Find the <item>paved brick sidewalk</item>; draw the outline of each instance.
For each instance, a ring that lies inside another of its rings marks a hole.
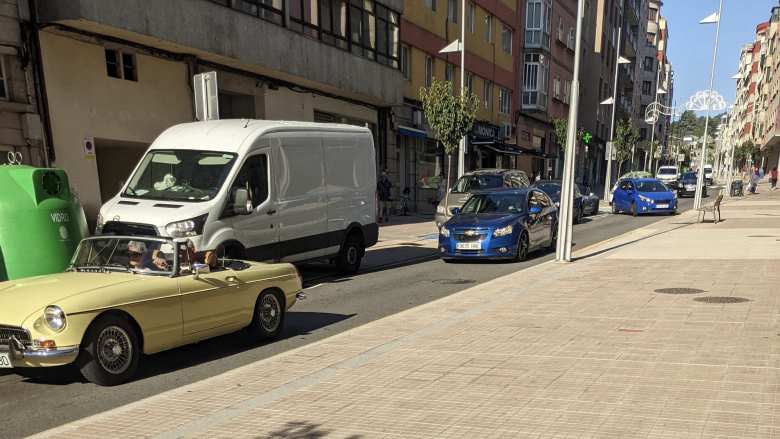
[[[780,327],[777,322],[780,309],[780,191],[750,197],[723,205],[724,222],[696,224],[693,213],[679,215],[574,254],[580,259],[571,264],[545,263],[230,372],[45,432],[39,436],[61,438],[116,437],[179,437],[412,438],[685,438],[780,437]],[[704,290],[697,294],[659,294],[659,288],[692,288]],[[427,288],[423,282],[408,288]]]

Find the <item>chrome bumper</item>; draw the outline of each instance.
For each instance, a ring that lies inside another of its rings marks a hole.
[[[35,349],[27,347],[15,337],[11,336],[7,347],[3,345],[0,349],[4,351],[7,349],[14,364],[19,366],[54,365],[65,364],[73,362],[79,354],[79,346],[64,347],[52,349]]]

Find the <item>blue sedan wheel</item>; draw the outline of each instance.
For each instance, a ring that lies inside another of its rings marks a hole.
[[[521,262],[527,260],[528,255],[529,251],[529,244],[528,235],[524,232],[522,232],[519,239],[518,244],[517,250],[515,258],[516,261]]]

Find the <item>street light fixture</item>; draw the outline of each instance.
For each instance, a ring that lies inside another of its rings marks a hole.
[[[460,37],[440,50],[439,53],[445,53],[460,52],[460,84],[461,96],[464,96],[465,92],[465,34],[466,12],[466,0],[461,0],[461,30]],[[465,160],[466,138],[465,136],[460,139],[458,151],[458,178],[462,177],[465,171]]]
[[[631,61],[621,56],[621,41],[622,27],[618,27],[616,54],[615,73],[614,77],[613,96],[600,103],[600,105],[612,105],[610,139],[607,145],[606,152],[606,158],[607,162],[604,189],[604,200],[608,200],[611,186],[612,158],[614,146],[614,136],[616,108],[618,99],[618,69],[620,64],[630,64]]]
[[[709,105],[710,101],[708,99],[707,104],[704,132],[701,152],[699,160],[700,163],[697,178],[697,184],[694,201],[693,209],[700,209],[702,202],[702,196],[704,180],[704,171],[706,156],[707,139],[708,133],[711,105]],[[720,0],[718,12],[712,14],[700,21],[700,24],[716,24],[716,32],[713,58],[711,66],[709,92],[711,95],[713,90],[715,69],[717,58],[719,39],[720,27],[722,12],[723,0]]]

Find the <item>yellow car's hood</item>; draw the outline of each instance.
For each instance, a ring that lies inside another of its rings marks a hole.
[[[67,272],[0,282],[0,324],[19,326],[31,314],[44,308],[49,305],[55,305],[63,299],[76,295],[107,287],[140,280],[143,275],[137,275],[122,273],[100,273]],[[66,313],[79,311],[65,309]]]

